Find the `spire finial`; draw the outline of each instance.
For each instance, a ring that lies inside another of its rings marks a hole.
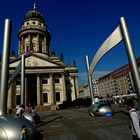
[[[36,3],[34,3],[34,10],[36,10]]]

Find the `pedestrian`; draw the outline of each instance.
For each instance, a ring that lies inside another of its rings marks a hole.
[[[36,124],[40,123],[40,117],[37,112],[34,106],[32,108],[32,115],[34,119]]]
[[[25,106],[23,104],[21,105],[20,106],[17,110],[16,112],[16,116],[21,117],[22,117],[22,116],[24,112]]]
[[[119,102],[119,107],[122,107],[122,99],[120,97]]]
[[[28,105],[25,105],[25,113],[32,113],[32,109],[30,104],[26,104]]]
[[[26,127],[25,125],[22,125],[20,135],[20,140],[27,140],[27,133],[26,130],[27,132]]]
[[[125,101],[125,103],[126,107],[129,112],[130,122],[130,127],[132,131],[133,136],[133,140],[140,140],[140,128],[139,121],[139,117],[134,107],[135,107],[135,105],[132,99],[129,99]]]
[[[32,108],[32,114],[34,117],[37,113],[37,112],[34,106]]]

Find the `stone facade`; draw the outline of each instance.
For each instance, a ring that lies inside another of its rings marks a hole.
[[[10,60],[10,77],[14,71],[21,61],[22,54],[26,55],[25,56],[25,104],[30,103],[36,106],[52,106],[56,105],[61,104],[65,101],[70,102],[77,99],[79,95],[78,94],[78,76],[77,72],[78,72],[77,68],[74,62],[74,66],[68,66],[64,64],[62,57],[58,58],[54,52],[50,53],[50,40],[51,38],[46,25],[44,18],[37,10],[35,4],[33,10],[29,11],[26,15],[22,25],[18,33],[18,38],[19,42],[18,49],[18,56]],[[20,105],[21,96],[20,95],[21,91],[20,86],[21,88],[21,78],[20,73],[11,85],[9,89],[8,100],[8,108],[14,108],[18,105]]]

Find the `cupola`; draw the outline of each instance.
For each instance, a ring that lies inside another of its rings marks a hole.
[[[47,28],[43,15],[39,12],[38,12],[35,3],[32,11],[27,12],[27,13],[20,29],[19,28],[18,37],[19,42],[18,49],[18,54],[21,55],[21,54],[30,52],[35,53],[39,53],[48,54],[46,55],[50,56],[50,37],[51,39],[49,31],[48,32]]]

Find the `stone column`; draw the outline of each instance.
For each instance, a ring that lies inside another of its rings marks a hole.
[[[27,52],[29,52],[31,44],[31,34],[29,32],[28,37],[28,41],[29,42],[28,45],[29,43],[28,48]]]
[[[21,54],[24,53],[24,39],[22,35],[21,40]]]
[[[74,100],[78,98],[78,81],[77,76],[73,75],[72,77],[73,81],[73,91],[74,93],[73,98]]]
[[[37,33],[37,51],[41,53],[39,49],[39,35]]]
[[[25,105],[28,104],[28,100],[27,91],[28,86],[27,85],[27,75],[25,75]]]
[[[43,105],[42,104],[42,100],[41,87],[41,81],[40,76],[41,75],[37,74],[37,106]]]
[[[63,96],[63,101],[66,101],[66,90],[65,77],[63,72],[62,74],[62,84]]]
[[[55,104],[55,100],[54,91],[54,87],[53,74],[50,74],[50,91],[51,97],[50,95],[51,99],[51,104]]]
[[[46,41],[46,37],[44,35],[44,41],[43,45],[44,49],[43,49],[45,54],[46,52],[48,55],[47,49],[46,51],[47,46]]]
[[[21,43],[19,38],[18,43],[18,54],[22,53],[21,52]]]
[[[75,84],[75,79],[73,75],[71,78],[71,82],[73,86],[72,88],[73,90],[71,91],[73,91],[71,95],[71,97],[72,101],[76,99],[76,95]]]
[[[8,108],[12,108],[12,96],[13,90],[12,92],[13,87],[12,89],[13,85],[12,83],[8,91],[8,99],[7,104]]]
[[[8,100],[7,104],[8,108],[15,108],[16,106],[16,82],[14,81],[11,85],[8,92]]]
[[[76,94],[76,98],[79,98],[78,92],[79,94],[78,87],[78,76],[75,76],[75,86],[76,90],[75,88]]]
[[[44,41],[43,36],[40,36],[41,42],[40,41],[41,45],[42,53],[45,53],[44,48]]]

